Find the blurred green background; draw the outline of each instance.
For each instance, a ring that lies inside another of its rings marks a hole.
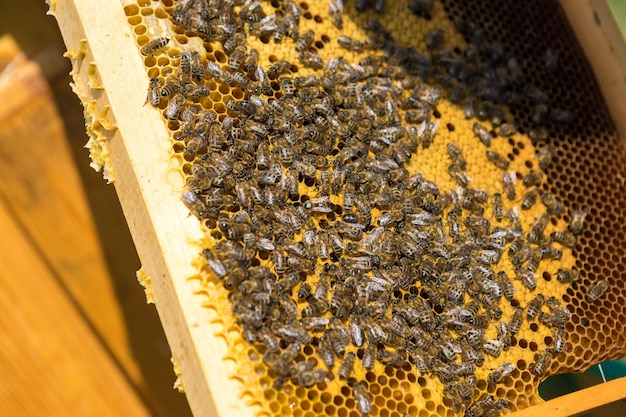
[[[540,396],[545,400],[551,399],[595,385],[603,382],[601,374],[598,366],[593,366],[585,372],[578,374],[568,374],[556,375],[545,380],[539,387]],[[579,415],[581,417],[615,417],[626,416],[626,401],[622,400],[596,409],[591,412]],[[626,358],[618,360],[605,362],[601,364],[604,375],[607,381],[624,376],[626,376]]]

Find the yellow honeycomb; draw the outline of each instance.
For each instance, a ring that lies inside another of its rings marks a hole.
[[[410,13],[408,3],[430,4],[426,1],[399,1],[387,5],[383,14],[370,9],[359,13],[350,1],[344,5],[342,30],[336,27],[328,2],[291,2],[275,0],[261,4],[264,14],[285,13],[285,4],[293,4],[301,11],[299,34],[312,30],[316,34],[305,50],[328,62],[339,57],[356,64],[369,55],[383,55],[382,50],[348,51],[337,43],[342,35],[364,42],[372,35],[369,19],[376,19],[401,49],[410,47],[433,60],[446,60],[445,50],[461,56],[475,40],[459,32],[459,19],[479,25],[483,37],[501,42],[503,56],[517,58],[528,83],[549,94],[551,102],[571,106],[577,117],[569,123],[546,122],[542,128],[532,121],[537,109],[526,100],[513,103],[503,117],[519,127],[508,137],[494,135],[498,128],[490,121],[466,117],[464,105],[452,102],[444,73],[427,82],[443,90],[431,119],[438,126],[431,145],[420,147],[405,164],[409,175],[420,174],[437,185],[439,195],[458,195],[459,183],[448,173],[451,160],[448,144],[457,146],[467,163],[466,174],[472,189],[484,190],[490,197],[483,216],[494,226],[509,224],[494,215],[491,195],[501,192],[504,210],[519,209],[528,190],[522,180],[542,166],[540,155],[549,149],[552,159],[538,185],[545,195],[553,194],[570,210],[551,217],[543,234],[567,230],[574,210],[585,206],[587,217],[574,249],[555,244],[563,253],[559,260],[543,259],[536,272],[536,289],[531,291],[521,280],[512,280],[516,296],[509,302],[503,296],[494,309],[501,309],[502,321],[510,324],[516,308],[524,307],[524,317],[537,294],[555,297],[572,315],[565,323],[566,348],[546,362],[547,373],[537,372],[537,364],[549,349],[555,350],[555,331],[537,319],[523,320],[519,332],[511,337],[510,348],[495,356],[484,354],[484,363],[469,375],[452,378],[470,384],[470,396],[458,404],[456,396],[445,392],[451,382],[430,372],[421,372],[405,358],[395,366],[385,365],[378,359],[369,371],[362,365],[367,345],[349,345],[342,359],[338,357],[331,376],[309,387],[290,377],[278,385],[278,372],[267,364],[267,345],[248,343],[233,311],[233,298],[211,271],[204,256],[196,260],[203,304],[214,313],[216,332],[230,347],[229,359],[237,363],[237,372],[231,376],[241,382],[243,401],[258,408],[258,415],[328,416],[355,417],[365,413],[356,392],[362,386],[371,402],[370,414],[384,417],[415,416],[496,415],[500,409],[520,409],[541,401],[536,388],[546,375],[581,370],[595,363],[624,355],[624,336],[620,328],[625,308],[618,303],[625,238],[621,209],[623,149],[607,115],[589,69],[556,1],[518,5],[513,0],[493,4],[487,1],[466,2],[449,0],[436,1],[426,12]],[[203,1],[141,0],[124,6],[128,22],[136,36],[138,52],[160,38],[170,39],[164,46],[143,55],[148,79],[158,79],[160,89],[179,74],[183,52],[199,51],[204,68],[213,61],[226,71],[231,54],[224,51],[221,42],[203,40],[196,31],[182,28],[171,20],[176,7],[195,7]],[[199,156],[186,150],[190,145],[184,130],[184,109],[212,112],[220,122],[235,114],[226,103],[250,98],[246,88],[222,81],[206,72],[195,84],[209,88],[208,96],[185,100],[174,118],[168,112],[174,96],[162,97],[156,105],[171,132],[172,164],[187,184],[194,179]],[[301,65],[297,41],[285,35],[279,42],[264,34],[247,37],[247,47],[259,50],[259,63],[266,71],[276,62],[289,61],[289,76],[321,75],[323,71]],[[319,368],[326,369],[317,351],[321,339],[316,335],[296,351],[295,363],[311,362]],[[215,248],[225,237],[217,216],[204,216],[205,239],[201,248]],[[328,199],[333,211],[317,216],[320,229],[346,216],[341,207],[345,194],[336,192]],[[308,304],[295,296],[303,281],[315,288],[325,273],[322,261],[294,287],[294,302],[299,316]],[[548,210],[540,201],[527,210],[520,210],[520,227],[525,235]],[[302,175],[298,185],[299,205],[320,197],[319,183]],[[595,303],[587,300],[588,289],[601,279],[607,279],[610,287]],[[271,92],[264,100],[277,99],[289,95],[280,77],[270,77]],[[515,266],[507,252],[492,270],[516,277]],[[418,284],[394,291],[395,300],[408,300],[422,289],[435,290]],[[580,280],[566,286],[556,279],[560,270],[580,270]],[[502,177],[506,170],[515,180],[516,199],[505,198]],[[337,375],[342,364],[353,353],[356,357],[353,373],[344,380]],[[485,324],[484,340],[498,340],[498,318]],[[266,251],[260,251],[252,266],[278,267]],[[491,147],[485,147],[474,134],[476,122],[491,135]],[[504,171],[488,159],[486,150],[501,154],[508,166]],[[488,380],[495,370],[510,363],[509,375],[494,383]],[[558,70],[551,70],[546,50],[558,54]],[[373,226],[386,214],[385,209],[371,209]],[[445,34],[440,44],[428,46],[438,28]],[[436,294],[427,293],[436,313],[446,311],[442,305],[437,312]],[[455,352],[447,369],[463,361]],[[241,13],[240,2],[235,2],[234,13]],[[392,355],[401,349],[379,349]],[[408,116],[404,109],[398,110],[404,121]],[[302,233],[295,233],[294,242],[303,239]],[[382,315],[392,319],[391,307]],[[343,148],[328,156],[331,161]],[[452,226],[444,217],[442,227]],[[493,396],[489,406],[483,401]],[[458,334],[448,329],[445,334]]]

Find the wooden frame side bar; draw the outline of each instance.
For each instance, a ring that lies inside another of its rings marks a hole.
[[[561,5],[580,44],[591,65],[618,133],[623,141],[626,137],[626,75],[626,45],[609,6],[605,0],[582,0],[578,1],[560,0]]]

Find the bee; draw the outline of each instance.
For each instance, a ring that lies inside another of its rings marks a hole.
[[[428,13],[433,9],[434,0],[410,0],[408,8],[416,14],[421,15]]]
[[[317,349],[317,352],[319,356],[326,365],[330,371],[333,369],[335,362],[335,355],[329,340],[328,336],[321,336]]]
[[[371,399],[364,384],[360,381],[353,384],[353,395],[356,403],[357,409],[361,413],[366,415],[370,413],[372,409]]]
[[[165,114],[168,120],[172,122],[177,120],[185,102],[185,97],[181,94],[177,94],[171,98],[166,110]]]
[[[509,331],[511,335],[516,335],[519,331],[521,327],[523,319],[523,310],[522,308],[518,306],[519,307],[515,307],[513,314],[509,323]]]
[[[245,59],[247,50],[245,46],[241,45],[236,47],[229,56],[228,63],[229,68],[233,74],[234,73],[239,70],[240,67]]]
[[[565,247],[572,248],[576,245],[577,241],[576,237],[571,233],[567,231],[556,231],[551,233],[550,237],[552,241],[559,243]]]
[[[242,32],[237,32],[223,43],[222,48],[225,53],[229,54],[233,51],[239,46],[244,46],[246,42],[246,35]]]
[[[364,48],[364,44],[360,41],[349,37],[342,34],[337,40],[338,44],[343,48],[349,51],[358,52],[362,52]]]
[[[562,283],[570,283],[578,281],[580,278],[580,274],[578,270],[572,269],[559,269],[557,272],[557,281],[558,281]]]
[[[549,146],[542,146],[544,147],[539,147],[536,153],[538,160],[538,164],[540,168],[545,172],[549,166],[556,151],[555,147]]]
[[[210,92],[209,87],[201,85],[187,85],[184,93],[185,97],[188,97],[194,99],[198,99],[209,96]]]
[[[421,135],[422,145],[424,149],[428,149],[433,142],[435,134],[439,124],[439,121],[432,123],[427,123],[423,124],[424,128],[419,130],[421,130]]]
[[[504,172],[502,180],[504,191],[509,201],[512,201],[516,199],[515,183],[515,179],[516,177],[507,172]]]
[[[242,68],[244,72],[249,73],[254,72],[257,67],[259,58],[259,54],[257,49],[251,48],[248,52],[243,62]]]
[[[233,82],[233,78],[231,74],[223,70],[217,63],[213,62],[209,62],[207,66],[207,71],[216,79],[221,82],[226,84],[230,84]]]
[[[210,249],[207,248],[202,251],[202,255],[205,259],[209,267],[213,273],[217,278],[222,279],[226,276],[227,271],[225,265],[215,255]]]
[[[492,395],[488,394],[484,394],[478,401],[469,406],[465,412],[464,417],[479,417],[484,416],[486,412],[490,410],[496,404],[495,399]]]
[[[545,298],[542,294],[538,294],[528,303],[527,308],[526,316],[528,320],[534,319],[539,313],[545,302]]]
[[[459,148],[454,145],[455,144],[449,143],[446,146],[447,151],[452,161],[458,165],[460,169],[465,170],[467,164]]]
[[[493,215],[496,220],[496,221],[501,222],[504,218],[505,212],[505,208],[503,204],[502,197],[500,193],[494,193],[492,197],[492,210]]]
[[[279,77],[279,82],[283,90],[285,97],[293,97],[296,91],[294,85],[293,79],[290,77]]]
[[[342,356],[345,354],[345,349],[350,342],[350,337],[348,332],[342,327],[339,326],[334,328],[327,332],[330,342],[331,346],[333,350],[337,355]]]
[[[547,212],[552,215],[558,215],[565,212],[565,208],[561,202],[551,193],[543,193],[541,197],[542,202],[547,209]]]
[[[155,77],[150,80],[147,97],[146,99],[146,103],[149,101],[152,106],[157,107],[160,102],[161,93],[160,95],[160,89],[163,84],[159,78]]]
[[[536,202],[538,197],[540,193],[540,189],[538,188],[534,188],[524,193],[522,200],[521,205],[522,210],[528,210],[532,208]]]
[[[268,76],[273,79],[277,78],[278,76],[286,73],[290,71],[291,69],[291,65],[292,64],[287,61],[277,61],[270,67],[268,72],[267,73]],[[259,81],[263,81],[258,77],[257,75],[257,78]]]
[[[170,39],[165,37],[161,37],[153,40],[149,42],[140,49],[140,53],[144,56],[151,56],[157,51],[163,48],[168,44]]]
[[[506,299],[510,301],[515,298],[515,288],[511,282],[511,281],[504,271],[500,271],[497,275],[498,279],[498,283],[500,284],[500,288],[502,288],[502,293]]]
[[[532,366],[532,373],[536,376],[541,376],[546,372],[550,362],[552,360],[553,350],[551,349],[546,349],[539,354],[536,362]]]
[[[322,69],[324,65],[324,61],[318,54],[309,52],[305,51],[301,52],[298,58],[304,67],[315,69],[315,70]]]
[[[539,314],[539,321],[543,324],[549,327],[563,327],[566,321],[570,320],[571,314],[568,310],[564,308],[559,306],[551,309],[550,313],[543,312]]]
[[[190,82],[192,77],[191,70],[191,53],[187,51],[183,51],[181,55],[179,62],[180,75],[182,79],[186,82]]]
[[[608,288],[610,283],[605,279],[603,279],[596,282],[588,289],[587,293],[586,298],[589,303],[592,303],[596,301],[601,298]]]
[[[516,368],[515,364],[508,363],[504,363],[499,366],[492,372],[488,376],[488,382],[491,384],[495,384],[501,381],[512,373]]]
[[[245,277],[245,271],[239,267],[231,269],[224,280],[224,287],[229,291],[233,291],[238,287],[240,283],[244,281]]]
[[[489,161],[491,162],[497,167],[503,170],[507,170],[509,166],[509,161],[508,159],[493,151],[486,151],[486,155]]]
[[[320,369],[315,369],[301,373],[298,377],[298,383],[305,387],[311,387],[316,384],[321,383],[327,380],[331,377],[331,374],[327,371]]]
[[[567,343],[565,339],[564,328],[562,327],[556,327],[554,330],[553,334],[554,342],[554,352],[558,354],[559,353],[567,349]]]
[[[376,360],[376,345],[369,343],[366,347],[363,354],[362,362],[363,366],[366,370],[371,371],[374,367]]]
[[[485,146],[490,147],[492,139],[491,133],[483,126],[477,122],[475,122],[472,127],[472,129],[475,135]],[[508,160],[507,162],[507,168],[508,166]],[[505,167],[501,169],[506,169]],[[488,156],[489,159],[489,153]]]
[[[356,356],[354,352],[348,352],[344,357],[340,366],[338,370],[338,374],[339,378],[343,380],[347,380],[351,375],[353,371],[356,359]]]
[[[579,235],[582,231],[584,221],[588,213],[588,210],[585,206],[584,208],[571,211],[571,220],[568,226],[568,230],[575,235]]]
[[[445,36],[445,32],[441,28],[437,28],[430,31],[426,36],[425,44],[428,49],[431,50],[438,48],[443,44]]]
[[[533,171],[524,176],[522,183],[523,182],[524,187],[538,186],[541,182],[543,178],[543,172],[541,171]]]
[[[554,248],[550,246],[542,246],[540,249],[542,259],[548,259],[559,260],[561,259],[563,254],[561,250],[557,248]]]
[[[303,52],[309,48],[315,39],[315,34],[313,30],[308,30],[298,35],[296,42],[295,50],[298,52]]]
[[[164,86],[160,89],[160,94],[163,98],[164,97],[172,96],[181,90],[182,85],[180,81],[176,78],[169,78],[166,82]]]
[[[343,7],[343,0],[329,0],[330,15],[332,23],[336,28],[341,29],[343,28],[343,21],[342,17]]]
[[[513,134],[517,132],[517,127],[512,123],[504,123],[499,127],[498,134],[499,135],[504,137],[508,137],[513,135]]]

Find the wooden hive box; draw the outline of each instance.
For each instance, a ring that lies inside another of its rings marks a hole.
[[[50,0],[50,11],[57,19],[73,64],[74,90],[83,102],[94,167],[104,170],[105,177],[115,185],[143,265],[138,277],[146,287],[147,299],[155,302],[170,344],[181,381],[194,414],[199,416],[264,415],[287,413],[295,406],[294,416],[336,412],[355,415],[354,402],[346,408],[323,395],[306,398],[308,394],[296,387],[293,392],[300,403],[290,403],[283,394],[269,393],[268,379],[259,377],[264,371],[260,364],[239,362],[240,357],[255,353],[242,342],[239,328],[227,313],[229,305],[225,298],[218,299],[197,267],[199,255],[206,241],[199,222],[180,199],[185,177],[180,174],[187,162],[181,154],[172,156],[171,133],[160,112],[145,102],[150,77],[168,76],[158,70],[162,58],[168,63],[177,57],[142,57],[138,48],[164,33],[170,36],[165,10],[173,8],[171,2],[165,2],[165,8],[146,0],[111,4],[73,0]],[[622,96],[625,65],[624,44],[611,22],[605,2],[590,1],[578,8],[563,1],[562,7],[570,20],[593,67],[619,133],[626,134],[622,121],[625,111]],[[594,388],[565,397],[542,404],[536,393],[529,393],[519,406],[530,405],[528,409],[517,412],[520,416],[545,410],[555,415],[572,415],[624,397],[626,382],[622,379]],[[611,347],[585,356],[584,360],[567,362],[562,369],[577,369],[624,353],[624,335],[613,332],[613,322],[601,348],[611,343]],[[426,409],[416,406],[403,409],[411,415],[454,414],[440,404],[425,400]],[[583,331],[581,353],[594,346],[593,335],[603,330],[603,324],[598,324],[591,333]],[[335,399],[351,392],[338,389]],[[386,403],[375,405],[382,416]],[[570,300],[582,294],[580,289],[569,295]],[[156,68],[156,72],[146,74],[146,66]],[[535,386],[526,381],[522,388]],[[219,114],[227,113],[223,104]],[[447,2],[448,11],[456,9]],[[437,3],[437,11],[445,10]],[[186,37],[184,30],[178,40]]]

